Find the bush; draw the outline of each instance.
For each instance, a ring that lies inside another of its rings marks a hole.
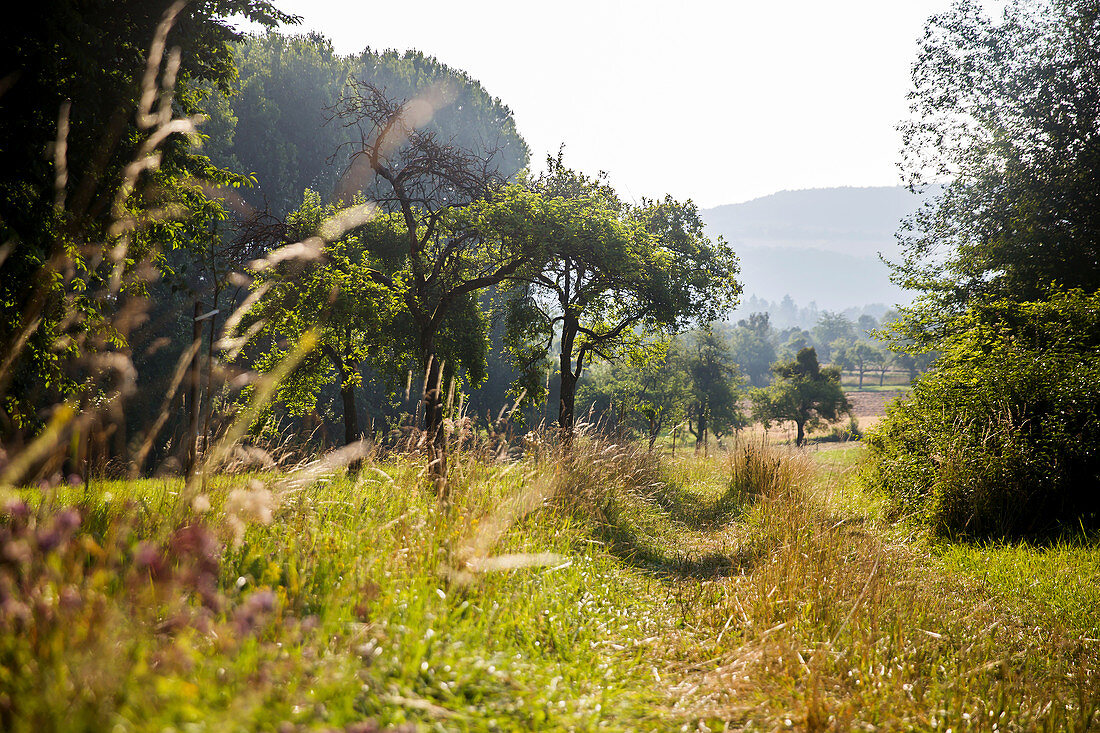
[[[1100,295],[1072,291],[1054,295],[1049,301],[1016,303],[1001,301],[974,308],[951,324],[951,335],[943,338],[944,350],[933,371],[919,379],[909,397],[890,406],[884,420],[866,436],[869,452],[863,473],[866,480],[892,497],[898,512],[915,514],[941,535],[1009,538],[1049,533],[1063,527],[1096,526],[1100,517],[1100,302]]]

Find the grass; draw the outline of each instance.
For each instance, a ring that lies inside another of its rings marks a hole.
[[[6,730],[365,730],[406,725],[416,730],[921,729],[946,730],[1082,730],[1097,726],[1100,654],[1096,631],[1099,552],[1093,538],[1047,547],[934,545],[913,525],[885,520],[879,503],[855,479],[860,447],[798,452],[749,443],[703,460],[684,452],[661,462],[635,448],[582,441],[571,460],[537,447],[520,463],[499,464],[471,456],[451,460],[454,506],[440,510],[419,462],[406,457],[370,463],[360,472],[305,481],[276,474],[217,478],[196,498],[174,481],[100,483],[47,495],[24,492],[32,507],[13,504],[0,524],[0,727]],[[81,524],[75,528],[64,507],[76,507]]]

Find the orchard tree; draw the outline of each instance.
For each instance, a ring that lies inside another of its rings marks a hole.
[[[521,273],[529,286],[511,308],[528,313],[527,330],[513,337],[512,344],[529,362],[550,350],[557,333],[560,386],[559,425],[567,442],[574,427],[576,386],[584,370],[594,357],[610,361],[651,350],[660,336],[677,332],[694,322],[707,322],[726,311],[740,293],[737,258],[723,240],[712,242],[705,236],[703,223],[694,204],[677,202],[667,197],[661,202],[644,200],[637,206],[624,205],[605,181],[589,178],[566,167],[560,154],[548,160],[548,170],[529,184],[545,200],[552,219],[546,226],[546,255],[540,267]]]
[[[689,379],[683,353],[676,342],[668,345],[667,351],[639,359],[625,359],[618,362],[600,362],[588,370],[578,389],[577,401],[583,406],[592,405],[612,419],[617,405],[620,414],[626,413],[630,425],[647,438],[649,451],[653,450],[656,440],[663,431],[682,421],[691,396]]]
[[[445,85],[428,90],[413,99],[398,101],[369,81],[356,84],[334,109],[337,119],[360,130],[360,139],[355,143],[345,181],[352,181],[360,188],[372,186],[380,208],[395,215],[404,241],[403,261],[394,271],[371,270],[370,278],[403,302],[416,335],[415,350],[419,366],[425,375],[423,394],[423,428],[442,446],[443,401],[441,388],[444,378],[455,375],[454,363],[444,365],[439,353],[440,333],[450,313],[476,303],[477,292],[510,278],[523,265],[539,260],[534,251],[541,244],[524,225],[535,201],[529,193],[514,186],[505,188],[502,174],[495,161],[495,149],[468,150],[455,145],[427,125],[438,110],[453,102],[453,92]]]
[[[749,317],[738,322],[737,326],[729,330],[729,347],[734,360],[755,387],[766,386],[770,376],[770,366],[776,359],[774,340],[775,336],[770,324],[768,313],[752,313]]]
[[[813,339],[822,352],[821,357],[827,362],[832,361],[832,343],[838,340],[843,340],[849,342],[855,341],[855,326],[848,317],[842,313],[836,312],[823,311],[817,323],[812,330]]]
[[[403,346],[413,334],[401,332],[401,302],[391,291],[377,283],[371,273],[383,266],[384,253],[396,250],[400,243],[400,233],[384,216],[324,244],[317,263],[290,262],[257,272],[252,287],[262,295],[249,312],[246,328],[255,323],[261,337],[271,345],[259,359],[256,368],[265,372],[278,365],[308,331],[317,334],[318,348],[310,352],[279,387],[279,397],[292,414],[303,415],[314,410],[318,391],[324,384],[339,384],[345,443],[349,444],[361,438],[355,392],[362,383],[362,367],[369,361],[379,372],[393,376],[405,367]],[[306,241],[318,246],[326,224],[338,214],[335,206],[322,204],[318,193],[306,190],[302,205],[290,215],[282,236],[286,243]]]
[[[708,327],[694,334],[685,362],[688,373],[691,393],[687,416],[688,430],[696,439],[696,452],[706,448],[708,433],[719,437],[732,429],[736,430],[744,427],[746,421],[740,411],[738,403],[741,396],[741,379],[739,371],[725,342],[712,328]]]
[[[864,341],[860,341],[845,350],[845,358],[849,365],[849,370],[857,372],[859,380],[859,388],[862,389],[865,374],[876,364],[881,354],[881,349]]]
[[[874,348],[870,354],[869,363],[872,369],[878,372],[880,381],[879,386],[883,386],[886,374],[894,363],[894,352],[886,348]]]
[[[793,421],[797,427],[796,445],[800,447],[805,443],[805,430],[838,421],[844,414],[850,414],[851,407],[840,385],[840,370],[835,367],[820,367],[815,350],[811,348],[803,348],[793,361],[777,362],[772,369],[776,379],[768,388],[755,390],[752,394],[754,416],[767,426],[776,421]]]

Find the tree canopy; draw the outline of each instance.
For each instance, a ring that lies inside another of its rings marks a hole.
[[[840,386],[840,367],[820,367],[815,350],[809,346],[799,351],[794,360],[776,363],[772,368],[776,378],[770,387],[753,391],[753,407],[755,417],[763,422],[766,426],[775,421],[793,421],[797,430],[796,445],[801,446],[805,443],[805,430],[830,422],[835,422],[852,409]]]
[[[914,216],[903,239],[904,259],[894,268],[897,282],[922,292],[914,308],[907,309],[910,335],[935,334],[975,302],[1000,298],[1027,300],[1044,297],[1050,285],[1094,291],[1100,286],[1100,150],[1095,138],[1100,127],[1100,5],[1074,0],[1010,3],[1000,23],[986,17],[979,2],[963,0],[929,19],[913,70],[912,120],[903,125],[903,169],[914,187],[946,181],[940,194]]]
[[[594,358],[612,360],[647,349],[659,335],[676,333],[692,323],[707,323],[731,305],[739,294],[737,258],[723,240],[713,242],[705,236],[697,208],[690,202],[643,200],[637,207],[624,204],[607,183],[566,168],[562,153],[548,159],[548,170],[530,182],[530,188],[545,201],[552,218],[548,226],[545,258],[516,275],[529,286],[511,303],[513,311],[530,314],[521,333],[512,337],[513,346],[529,364],[553,347],[554,333],[558,333],[560,394],[559,426],[568,433],[573,429],[576,385],[588,363]]]

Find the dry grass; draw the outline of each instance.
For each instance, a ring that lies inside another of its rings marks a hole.
[[[809,730],[897,729],[1012,730],[1085,730],[1098,725],[1100,654],[1097,645],[1052,626],[1039,628],[1024,610],[964,573],[947,573],[935,554],[904,525],[889,526],[865,510],[874,503],[862,499],[843,470],[815,483],[804,459],[794,458],[800,474],[795,482],[757,503],[748,519],[758,539],[774,550],[747,573],[709,585],[693,630],[682,642],[681,680],[675,687],[681,706],[703,717],[751,729],[793,727]]]

